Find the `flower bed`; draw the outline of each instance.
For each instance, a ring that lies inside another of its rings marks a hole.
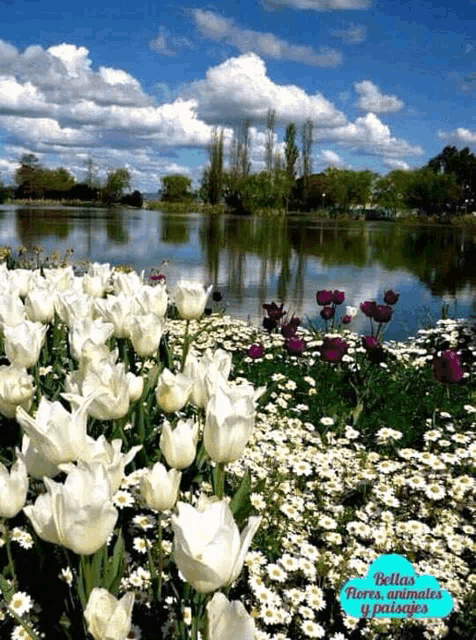
[[[6,354],[0,370],[0,548],[0,638],[10,638],[204,638],[215,640],[332,638],[469,638],[475,635],[475,517],[476,401],[473,329],[467,321],[444,320],[405,343],[382,342],[382,330],[399,295],[387,292],[384,306],[368,300],[360,308],[379,328],[363,338],[348,329],[357,309],[348,308],[341,325],[336,324],[336,307],[344,301],[344,292],[317,292],[326,330],[305,330],[277,304],[266,305],[265,328],[252,327],[216,311],[203,314],[210,290],[182,282],[172,303],[163,278],[152,273],[148,283],[134,272],[127,274],[96,263],[81,274],[68,267],[29,272],[20,269],[0,271],[4,294],[0,302],[1,354]],[[429,574],[453,597],[453,611],[446,618],[353,618],[343,611],[339,593],[349,579],[366,576],[372,562],[383,554],[400,554],[410,561],[418,574]]]

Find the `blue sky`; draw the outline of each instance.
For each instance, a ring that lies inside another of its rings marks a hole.
[[[393,169],[421,167],[449,144],[476,152],[476,127],[473,107],[476,90],[476,3],[471,0],[411,0],[407,2],[366,0],[270,0],[177,4],[124,0],[120,2],[83,0],[64,9],[66,3],[55,0],[3,0],[0,30],[0,179],[10,185],[22,153],[35,153],[46,167],[67,167],[79,181],[84,179],[86,158],[93,157],[101,179],[113,168],[126,167],[131,171],[133,189],[154,193],[160,186],[160,177],[172,173],[187,173],[197,187],[208,160],[207,147],[214,126],[225,126],[225,152],[229,146],[234,127],[246,118],[251,118],[252,172],[265,169],[265,127],[268,108],[276,109],[276,152],[284,150],[284,128],[293,121],[299,129],[308,117],[314,121],[313,169],[316,173],[330,166],[359,170],[368,168],[384,175]]]

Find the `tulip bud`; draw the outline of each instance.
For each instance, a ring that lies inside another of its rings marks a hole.
[[[263,357],[265,350],[263,345],[261,344],[252,344],[248,351],[248,356],[253,359],[258,359],[262,357]]]
[[[54,319],[55,311],[55,296],[48,289],[44,288],[36,288],[28,293],[25,300],[25,310],[28,317],[32,322],[49,323]]]
[[[253,618],[246,612],[245,608],[241,602],[237,601],[230,602],[223,593],[216,592],[211,600],[207,605],[208,629],[207,640],[254,640],[255,636],[255,624]]]
[[[177,289],[175,297],[175,304],[182,319],[189,320],[194,319],[198,319],[203,315],[207,299],[214,285],[210,285],[206,291],[201,283],[181,280],[177,285]]]
[[[176,469],[171,469],[167,472],[165,467],[158,461],[152,469],[148,469],[146,473],[141,477],[140,490],[142,496],[148,508],[160,511],[172,509],[177,500],[180,482],[182,474]]]
[[[33,377],[27,373],[26,368],[15,363],[9,366],[0,366],[0,413],[9,418],[15,418],[17,406],[27,411],[30,409],[32,403],[34,391],[33,382]]]
[[[90,593],[87,605],[84,611],[84,616],[88,626],[88,632],[93,636],[94,640],[125,640],[131,631],[132,612],[135,596],[134,592],[127,592],[119,601],[105,589],[94,587]]]
[[[181,373],[175,375],[166,367],[159,377],[156,389],[156,395],[157,401],[162,410],[169,413],[181,410],[189,400],[193,384],[193,380]]]
[[[241,456],[253,430],[255,415],[253,388],[247,388],[242,391],[218,384],[215,393],[210,399],[207,405],[203,440],[206,451],[212,460],[224,463],[233,462]]]
[[[322,290],[316,292],[316,300],[317,304],[322,306],[331,304],[333,300],[333,295],[332,291]]]
[[[435,358],[432,363],[433,371],[435,379],[441,382],[452,383],[459,382],[464,376],[464,370],[461,364],[460,356],[452,349],[442,352],[440,356]]]
[[[172,431],[169,421],[164,422],[160,439],[159,446],[169,466],[180,470],[189,467],[195,459],[198,436],[198,423],[194,423],[192,418],[186,421],[179,420],[176,428]]]
[[[326,321],[334,317],[335,313],[335,311],[334,307],[325,306],[321,311],[320,314],[322,318]]]
[[[385,292],[384,299],[385,304],[392,305],[396,304],[397,300],[398,302],[399,296],[401,294],[397,294],[391,290],[387,290],[389,291]]]
[[[142,358],[150,357],[156,354],[164,330],[165,324],[164,319],[152,313],[145,315],[137,315],[132,318],[130,325],[130,337],[134,348],[137,354]]]
[[[38,322],[25,321],[13,327],[5,327],[5,351],[9,360],[27,368],[33,367],[37,363],[47,330],[47,327]]]
[[[174,532],[174,558],[179,570],[186,580],[200,593],[209,593],[223,586],[231,585],[238,577],[242,569],[245,556],[261,521],[261,517],[250,517],[244,530],[240,533],[228,503],[224,500],[219,501],[205,501],[195,507],[181,502],[177,503],[178,516],[172,516],[172,528]]]
[[[28,489],[28,478],[26,466],[21,454],[17,451],[17,459],[11,469],[10,474],[4,465],[0,462],[0,518],[14,518],[24,506],[26,500]]]

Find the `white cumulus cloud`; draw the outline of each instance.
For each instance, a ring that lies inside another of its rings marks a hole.
[[[354,84],[355,90],[360,96],[357,105],[360,109],[374,113],[389,113],[398,111],[402,109],[404,105],[404,102],[400,100],[394,95],[384,95],[375,84],[370,81],[363,81]]]
[[[218,119],[231,122],[248,117],[265,121],[268,108],[275,109],[277,121],[301,124],[308,118],[312,118],[316,127],[323,127],[343,125],[347,122],[346,116],[340,112],[321,94],[308,95],[305,91],[294,85],[279,85],[273,82],[267,74],[265,64],[259,56],[253,53],[248,53],[241,56],[229,59],[219,65],[208,70],[204,80],[194,82],[184,89],[184,94],[195,96],[198,102],[198,114],[201,118],[214,120]]]
[[[270,7],[277,6],[287,6],[300,10],[305,9],[317,11],[340,10],[351,10],[368,9],[371,5],[371,0],[262,0],[262,3]]]
[[[467,144],[476,144],[476,131],[471,131],[468,129],[459,127],[453,131],[447,132],[438,131],[438,138],[448,141],[452,141],[456,143]]]

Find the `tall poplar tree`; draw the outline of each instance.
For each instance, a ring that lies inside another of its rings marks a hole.
[[[274,134],[276,123],[276,111],[274,110],[268,109],[267,118],[266,150],[266,169],[270,174],[273,170],[274,148]]]

